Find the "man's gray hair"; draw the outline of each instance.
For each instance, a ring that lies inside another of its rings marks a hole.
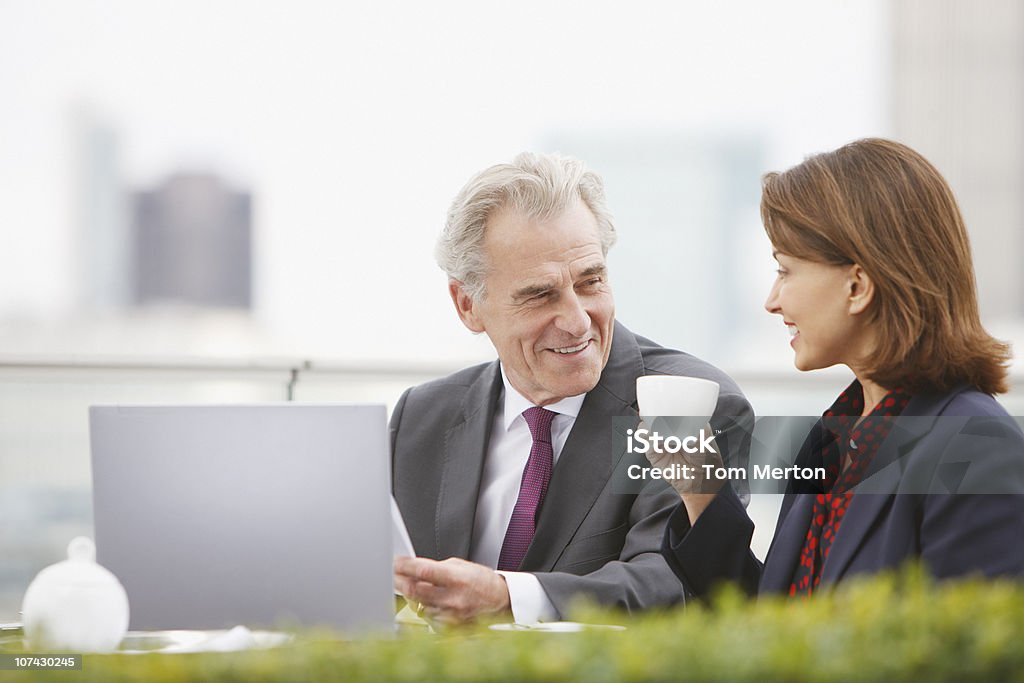
[[[487,267],[483,246],[487,222],[498,210],[509,209],[535,220],[544,220],[556,217],[582,199],[596,219],[603,255],[607,253],[617,238],[612,218],[606,207],[603,183],[599,175],[589,169],[579,160],[558,155],[524,152],[515,157],[511,163],[495,165],[480,172],[467,183],[456,197],[448,211],[446,224],[437,244],[435,255],[437,262],[450,278],[461,282],[474,301],[484,296]]]

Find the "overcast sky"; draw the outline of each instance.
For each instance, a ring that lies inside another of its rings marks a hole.
[[[296,352],[356,357],[403,355],[414,341],[423,353],[452,357],[486,352],[456,321],[431,253],[447,204],[471,173],[539,144],[551,130],[733,132],[764,136],[770,168],[781,168],[860,136],[886,134],[887,6],[881,1],[784,0],[737,2],[466,2],[390,3],[294,2],[271,5],[231,0],[123,1],[0,0],[0,318],[14,314],[54,320],[71,312],[76,299],[71,125],[72,108],[86,105],[118,127],[122,170],[129,187],[145,187],[180,169],[210,169],[253,191],[255,197],[256,317],[267,328],[294,341]],[[620,240],[629,240],[628,226],[620,226]]]

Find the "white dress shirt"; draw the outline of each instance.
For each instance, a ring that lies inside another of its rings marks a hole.
[[[503,366],[500,366],[504,388],[496,410],[481,480],[472,538],[470,560],[494,568],[497,564],[504,538],[518,496],[521,480],[534,441],[522,412],[535,406],[510,385]],[[558,614],[535,576],[528,572],[498,571],[504,576],[509,592],[513,618],[518,624],[557,619]],[[556,413],[551,426],[553,457],[556,464],[586,395],[580,394],[543,407]]]

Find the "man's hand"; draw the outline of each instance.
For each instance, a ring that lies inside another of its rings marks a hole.
[[[484,618],[511,615],[511,605],[507,586],[503,577],[486,566],[455,558],[440,561],[424,558],[399,557],[394,560],[394,588],[408,599],[418,602],[422,607],[422,615],[434,621],[444,624],[461,624]]]

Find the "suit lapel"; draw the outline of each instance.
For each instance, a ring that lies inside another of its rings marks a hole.
[[[442,477],[436,507],[436,541],[438,558],[457,557],[469,557],[470,547],[482,472],[497,401],[502,385],[499,367],[496,361],[481,376],[467,392],[462,408],[463,419],[446,431],[443,453]]]
[[[642,357],[638,345],[630,332],[616,322],[609,360],[596,387],[588,393],[556,464],[539,518],[533,541],[522,563],[524,569],[530,571],[550,571],[609,482],[617,461],[623,454],[612,454],[612,416],[638,416],[635,406],[635,378],[644,373]]]
[[[870,481],[864,480],[870,487],[865,491],[858,489],[852,500],[822,569],[822,583],[834,583],[845,571],[867,538],[870,528],[892,502],[889,495],[897,490],[902,472],[902,459],[892,457],[889,451],[907,453],[921,436],[914,438],[904,434],[896,434],[894,428],[878,456],[885,455],[890,464],[877,470],[873,463]],[[777,533],[770,549],[760,587],[765,592],[786,592],[791,584],[805,543],[814,508],[815,493],[797,493],[789,496],[780,516]]]
[[[811,521],[815,496],[823,491],[816,482],[789,481],[776,526],[776,532],[767,555],[760,584],[762,592],[786,592],[791,585]],[[820,420],[814,424],[801,445],[794,462],[798,467],[815,467],[821,465],[821,452],[826,436]]]

